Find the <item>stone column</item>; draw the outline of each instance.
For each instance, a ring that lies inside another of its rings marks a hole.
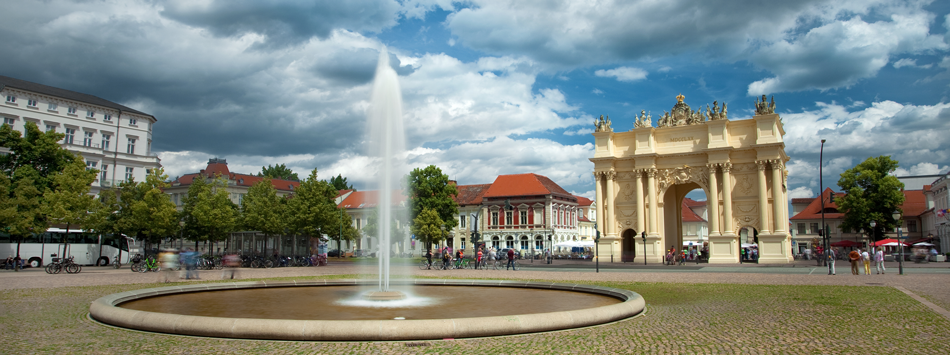
[[[731,200],[732,196],[731,183],[731,176],[730,172],[732,164],[730,163],[722,163],[723,185],[723,230],[724,234],[729,235],[734,234],[732,211],[732,204]]]
[[[758,208],[760,213],[760,227],[759,234],[769,234],[767,195],[766,177],[765,173],[767,161],[756,161],[758,173],[758,184],[759,204]]]
[[[783,195],[782,188],[782,167],[779,160],[771,160],[772,170],[773,210],[773,221],[774,219],[773,233],[778,234],[783,234],[785,231],[785,224],[783,216],[784,215],[782,199]]]
[[[604,207],[605,203],[603,196],[604,196],[602,188],[602,181],[603,173],[595,171],[593,174],[595,176],[595,180],[596,200],[597,204],[596,211],[596,230],[603,232]]]
[[[607,198],[604,200],[609,200],[605,210],[608,217],[604,220],[606,232],[608,236],[612,236],[616,235],[616,227],[614,211],[614,198],[615,200],[614,187],[615,181],[617,177],[616,171],[612,170],[606,172]]]
[[[709,216],[709,225],[710,229],[709,234],[711,236],[720,235],[719,222],[719,198],[716,173],[718,164],[707,164],[709,171],[709,190],[710,196],[707,196],[707,200]]]
[[[657,235],[657,204],[656,177],[657,171],[654,167],[646,171],[648,178],[647,182],[648,186],[649,215],[648,218],[648,234],[653,235]]]
[[[635,176],[636,201],[637,224],[637,228],[638,232],[642,232],[646,231],[644,202],[643,185],[642,176],[643,172],[639,170],[634,172]]]

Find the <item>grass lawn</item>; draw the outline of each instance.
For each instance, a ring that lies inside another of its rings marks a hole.
[[[17,354],[36,353],[257,353],[460,353],[481,354],[532,353],[810,353],[818,354],[843,353],[875,354],[879,353],[950,354],[950,321],[892,287],[734,285],[728,284],[628,283],[594,283],[606,286],[629,289],[642,294],[647,302],[647,311],[639,317],[606,325],[566,331],[492,338],[407,342],[326,343],[257,341],[187,337],[131,331],[104,326],[86,319],[90,301],[107,294],[148,287],[143,285],[71,287],[4,291],[0,296],[1,353]],[[505,300],[485,298],[486,307]],[[326,278],[350,278],[355,275],[340,275]]]

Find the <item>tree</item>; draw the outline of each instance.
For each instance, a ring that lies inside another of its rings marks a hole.
[[[841,174],[838,185],[845,193],[845,197],[835,198],[839,211],[843,212],[845,217],[841,227],[846,230],[863,230],[874,241],[882,239],[885,231],[895,228],[898,224],[891,214],[904,202],[903,185],[896,177],[888,174],[899,168],[898,161],[894,160],[887,156],[879,156],[870,158]],[[870,226],[871,221],[877,222],[875,228]]]
[[[425,209],[431,209],[437,213],[446,230],[451,230],[457,226],[458,205],[454,198],[458,195],[457,187],[449,182],[449,177],[443,173],[438,167],[431,165],[423,169],[416,168],[409,175],[407,179],[408,188],[407,192],[411,206],[410,219],[414,225],[415,221]]]
[[[9,176],[13,185],[23,178],[31,179],[37,191],[44,192],[52,187],[52,175],[63,171],[65,167],[78,158],[74,155],[60,146],[59,141],[63,139],[66,135],[53,131],[41,132],[34,122],[27,121],[24,126],[25,136],[6,124],[0,126],[0,146],[8,148],[11,153],[4,155],[0,155],[0,169]]]
[[[17,239],[17,248],[16,252],[18,256],[20,249],[20,244],[25,236],[46,230],[47,226],[46,219],[42,209],[42,195],[30,178],[22,178],[11,186],[9,180],[4,173],[0,172],[0,186],[0,191],[5,192],[9,185],[13,189],[13,193],[9,196],[5,193],[0,193],[0,199],[4,200],[0,204],[0,223],[9,234]],[[30,167],[23,167],[22,169],[33,169]]]
[[[318,180],[318,170],[314,169],[306,180],[302,181],[292,197],[288,202],[290,229],[293,233],[314,237],[320,237],[324,235],[339,235],[340,219],[341,212],[333,201],[338,193],[327,181]]]
[[[169,186],[166,182],[167,178],[162,168],[152,170],[150,174],[146,176],[146,181],[134,185],[134,198],[128,204],[129,212],[125,220],[132,225],[132,229],[138,231],[138,235],[149,242],[160,242],[163,238],[175,234],[179,227],[179,215],[176,207],[168,195],[161,190]]]
[[[226,189],[228,181],[217,174],[210,184],[201,176],[195,178],[184,199],[182,214],[185,223],[184,231],[195,240],[196,249],[200,241],[214,242],[226,239],[230,233],[236,228],[238,220],[237,206],[232,202]]]
[[[262,171],[256,176],[263,177],[268,177],[274,179],[280,179],[294,181],[299,181],[298,175],[288,168],[283,164],[279,164],[274,166],[269,165],[266,167],[262,167]]]
[[[282,234],[285,230],[285,201],[277,195],[277,191],[272,182],[271,178],[265,177],[263,180],[251,186],[241,202],[242,220],[242,224],[247,230],[260,231],[268,238],[271,236]]]
[[[426,250],[431,249],[431,245],[444,239],[448,236],[449,229],[443,228],[446,224],[440,217],[438,212],[432,209],[426,208],[414,219],[411,227],[412,233],[426,245]]]
[[[343,177],[340,173],[338,176],[330,179],[329,182],[336,190],[355,190],[351,184],[348,184],[347,179]]]
[[[373,209],[367,220],[367,223],[363,226],[362,231],[366,236],[378,236],[379,230],[379,207]],[[396,242],[401,232],[399,226],[398,220],[396,211],[393,211],[390,224],[390,235],[391,237],[390,242]]]
[[[87,170],[82,157],[77,157],[66,166],[62,172],[55,173],[51,178],[52,188],[44,191],[42,210],[46,214],[48,223],[65,225],[67,236],[71,227],[83,227],[87,229],[101,223],[98,219],[102,215],[98,213],[102,205],[94,195],[89,194],[91,184],[96,178],[99,170],[93,169]],[[68,243],[64,240],[63,257],[68,257]]]

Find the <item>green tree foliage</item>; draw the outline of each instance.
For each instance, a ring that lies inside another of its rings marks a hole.
[[[340,173],[338,176],[330,179],[329,182],[336,190],[355,190],[351,184],[348,184],[347,179],[343,177]]]
[[[64,134],[51,131],[43,132],[32,122],[27,122],[24,126],[25,136],[5,123],[0,128],[0,146],[10,149],[10,154],[0,155],[0,170],[7,174],[14,185],[22,179],[31,179],[37,190],[43,192],[53,187],[52,175],[63,171],[65,167],[78,158],[57,143],[64,138]]]
[[[836,198],[836,203],[840,212],[844,213],[845,217],[841,227],[846,230],[863,230],[875,241],[883,238],[884,231],[894,229],[898,224],[891,214],[904,202],[903,185],[896,177],[888,174],[899,168],[898,161],[894,160],[887,156],[880,156],[870,158],[841,174],[838,185],[846,195],[840,198]],[[873,229],[870,225],[870,221],[875,221],[876,225]]]
[[[51,177],[52,188],[44,191],[42,209],[47,216],[47,223],[64,225],[68,235],[70,227],[91,226],[99,225],[101,216],[99,212],[102,206],[98,199],[93,195],[89,194],[91,184],[96,178],[99,170],[91,169],[87,170],[82,157],[77,157],[66,166],[62,172],[55,173]]]
[[[459,223],[455,217],[458,213],[458,205],[454,198],[458,195],[457,186],[450,184],[448,175],[443,174],[438,167],[431,165],[423,169],[416,168],[409,175],[407,179],[408,188],[407,193],[410,201],[411,211],[410,220],[414,223],[423,210],[430,209],[437,213],[446,230],[452,230]]]
[[[338,235],[340,226],[340,211],[334,201],[338,191],[328,182],[317,179],[318,172],[315,168],[306,180],[302,181],[292,197],[288,202],[289,230],[295,234],[300,234],[312,237],[320,237],[324,235]]]
[[[277,191],[272,182],[271,178],[265,177],[263,180],[251,186],[241,202],[242,220],[242,225],[245,229],[255,231],[260,231],[267,237],[282,234],[285,230],[286,225],[284,212],[286,205],[285,200],[277,195]]]
[[[279,164],[274,166],[269,165],[266,167],[262,167],[262,171],[257,175],[260,177],[268,177],[274,179],[280,179],[294,181],[299,181],[298,175],[288,168],[283,164]]]
[[[160,242],[163,238],[177,234],[179,227],[179,215],[176,207],[167,194],[163,193],[163,189],[168,187],[167,178],[162,169],[154,169],[146,177],[146,181],[135,184],[127,191],[133,194],[126,202],[126,195],[122,198],[127,204],[128,213],[124,214],[123,224],[129,225],[129,229],[136,231],[138,237],[152,243]]]
[[[362,229],[363,234],[372,237],[377,237],[379,232],[379,208],[374,208],[372,212],[368,217],[367,222]],[[394,212],[390,224],[390,234],[392,242],[398,241],[402,235],[402,231],[398,228],[405,223],[399,223],[397,219],[398,213]]]
[[[196,248],[199,241],[213,242],[225,240],[232,231],[236,228],[239,221],[237,207],[231,200],[227,188],[227,179],[217,175],[209,184],[200,174],[194,180],[183,200],[184,204],[182,213],[185,224],[184,232],[196,242]]]
[[[426,244],[426,249],[430,249],[432,244],[445,239],[449,233],[449,229],[443,228],[446,224],[437,211],[432,209],[426,208],[414,219],[411,228],[412,233],[421,241]]]

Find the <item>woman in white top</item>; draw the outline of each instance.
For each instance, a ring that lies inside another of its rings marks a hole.
[[[876,273],[879,274],[883,274],[885,273],[884,262],[884,254],[882,249],[878,248],[874,256],[874,260],[876,264]]]

